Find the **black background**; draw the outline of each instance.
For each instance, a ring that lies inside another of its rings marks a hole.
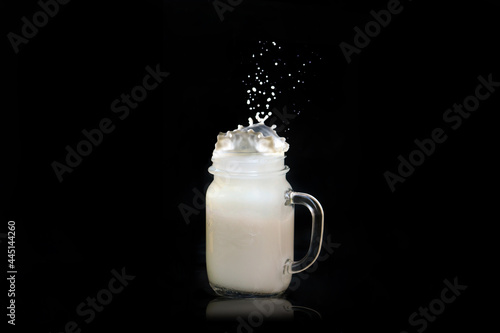
[[[444,278],[469,287],[426,328],[427,332],[483,331],[495,314],[496,288],[497,158],[497,91],[454,131],[442,119],[444,111],[473,94],[480,75],[500,81],[498,37],[498,4],[492,1],[458,2],[402,1],[403,9],[348,65],[338,45],[343,41],[352,45],[355,25],[361,28],[372,19],[369,11],[387,8],[387,1],[244,1],[220,20],[211,1],[156,1],[91,3],[72,0],[15,55],[7,38],[3,38],[2,75],[5,81],[2,111],[4,141],[1,214],[4,233],[8,220],[16,220],[17,308],[17,330],[35,328],[41,332],[61,332],[68,321],[76,321],[83,332],[120,331],[134,327],[141,331],[192,330],[237,332],[238,321],[214,322],[205,320],[206,305],[215,298],[208,285],[204,263],[204,210],[185,221],[179,209],[180,203],[193,207],[194,189],[202,191],[211,179],[207,171],[217,134],[245,123],[249,115],[242,79],[247,75],[242,63],[260,41],[275,41],[284,46],[288,58],[314,51],[324,59],[306,78],[307,88],[300,94],[288,94],[288,101],[305,104],[285,135],[291,146],[286,162],[292,168],[287,177],[295,190],[311,193],[322,202],[325,212],[325,235],[340,247],[284,297],[292,304],[320,312],[322,320],[298,312],[292,322],[264,323],[252,330],[285,329],[341,332],[382,331],[386,332],[417,331],[407,321],[411,314],[440,296]],[[66,144],[74,147],[83,138],[81,130],[95,128],[102,118],[111,118],[117,128],[60,183],[51,168],[52,161],[64,161]],[[392,193],[382,174],[397,171],[399,154],[407,157],[415,148],[414,139],[426,139],[437,126],[445,129],[448,139]],[[110,109],[111,102],[142,82],[147,66],[157,66],[171,75],[121,122]],[[123,269],[136,278],[88,325],[75,311],[76,306],[107,286],[113,269]],[[2,3],[3,37],[10,31],[20,33],[21,18],[40,10],[34,0],[21,5],[9,1]],[[297,208],[296,246],[299,252],[308,245],[307,213]]]

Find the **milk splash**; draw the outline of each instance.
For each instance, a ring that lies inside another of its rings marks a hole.
[[[263,112],[257,112],[255,117],[258,122],[254,123],[253,119],[249,117],[249,125],[245,127],[239,124],[237,129],[225,133],[221,132],[217,137],[217,142],[213,154],[213,158],[217,158],[235,154],[239,155],[256,154],[283,156],[285,152],[289,150],[289,144],[275,132],[276,125],[268,126],[263,123],[268,119],[272,112],[268,112],[267,115]]]

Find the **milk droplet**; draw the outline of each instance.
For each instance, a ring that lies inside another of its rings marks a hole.
[[[266,114],[263,111],[261,112],[257,112],[255,116],[255,117],[258,121],[258,122],[263,124],[265,120],[267,120],[272,113],[268,113],[270,114],[263,116],[265,117],[260,117],[259,113],[263,115]]]

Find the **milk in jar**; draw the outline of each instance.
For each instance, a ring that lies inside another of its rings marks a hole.
[[[288,149],[288,145],[283,138],[279,137],[274,130],[261,123],[220,134],[212,158],[213,164],[209,170],[214,175],[214,179],[207,191],[206,200],[207,223],[206,228],[206,249],[207,271],[210,283],[214,289],[232,290],[250,294],[279,294],[287,288],[290,282],[291,275],[283,269],[286,262],[293,259],[293,218],[294,212],[293,207],[284,205],[284,193],[291,188],[285,177],[288,168],[284,164],[284,154]]]

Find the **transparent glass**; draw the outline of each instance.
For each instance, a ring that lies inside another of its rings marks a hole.
[[[228,164],[228,160],[215,162],[208,171],[214,175],[214,179],[207,190],[206,197],[206,249],[207,271],[210,285],[218,295],[232,297],[276,296],[284,292],[290,283],[292,274],[303,271],[313,264],[320,252],[323,233],[323,211],[319,202],[313,197],[305,193],[293,192],[286,178],[288,167],[284,166],[284,157],[268,159],[261,159],[257,162]],[[299,261],[293,261],[294,219],[294,208],[296,204],[304,205],[310,210],[312,217],[312,229],[310,246],[307,255]]]

